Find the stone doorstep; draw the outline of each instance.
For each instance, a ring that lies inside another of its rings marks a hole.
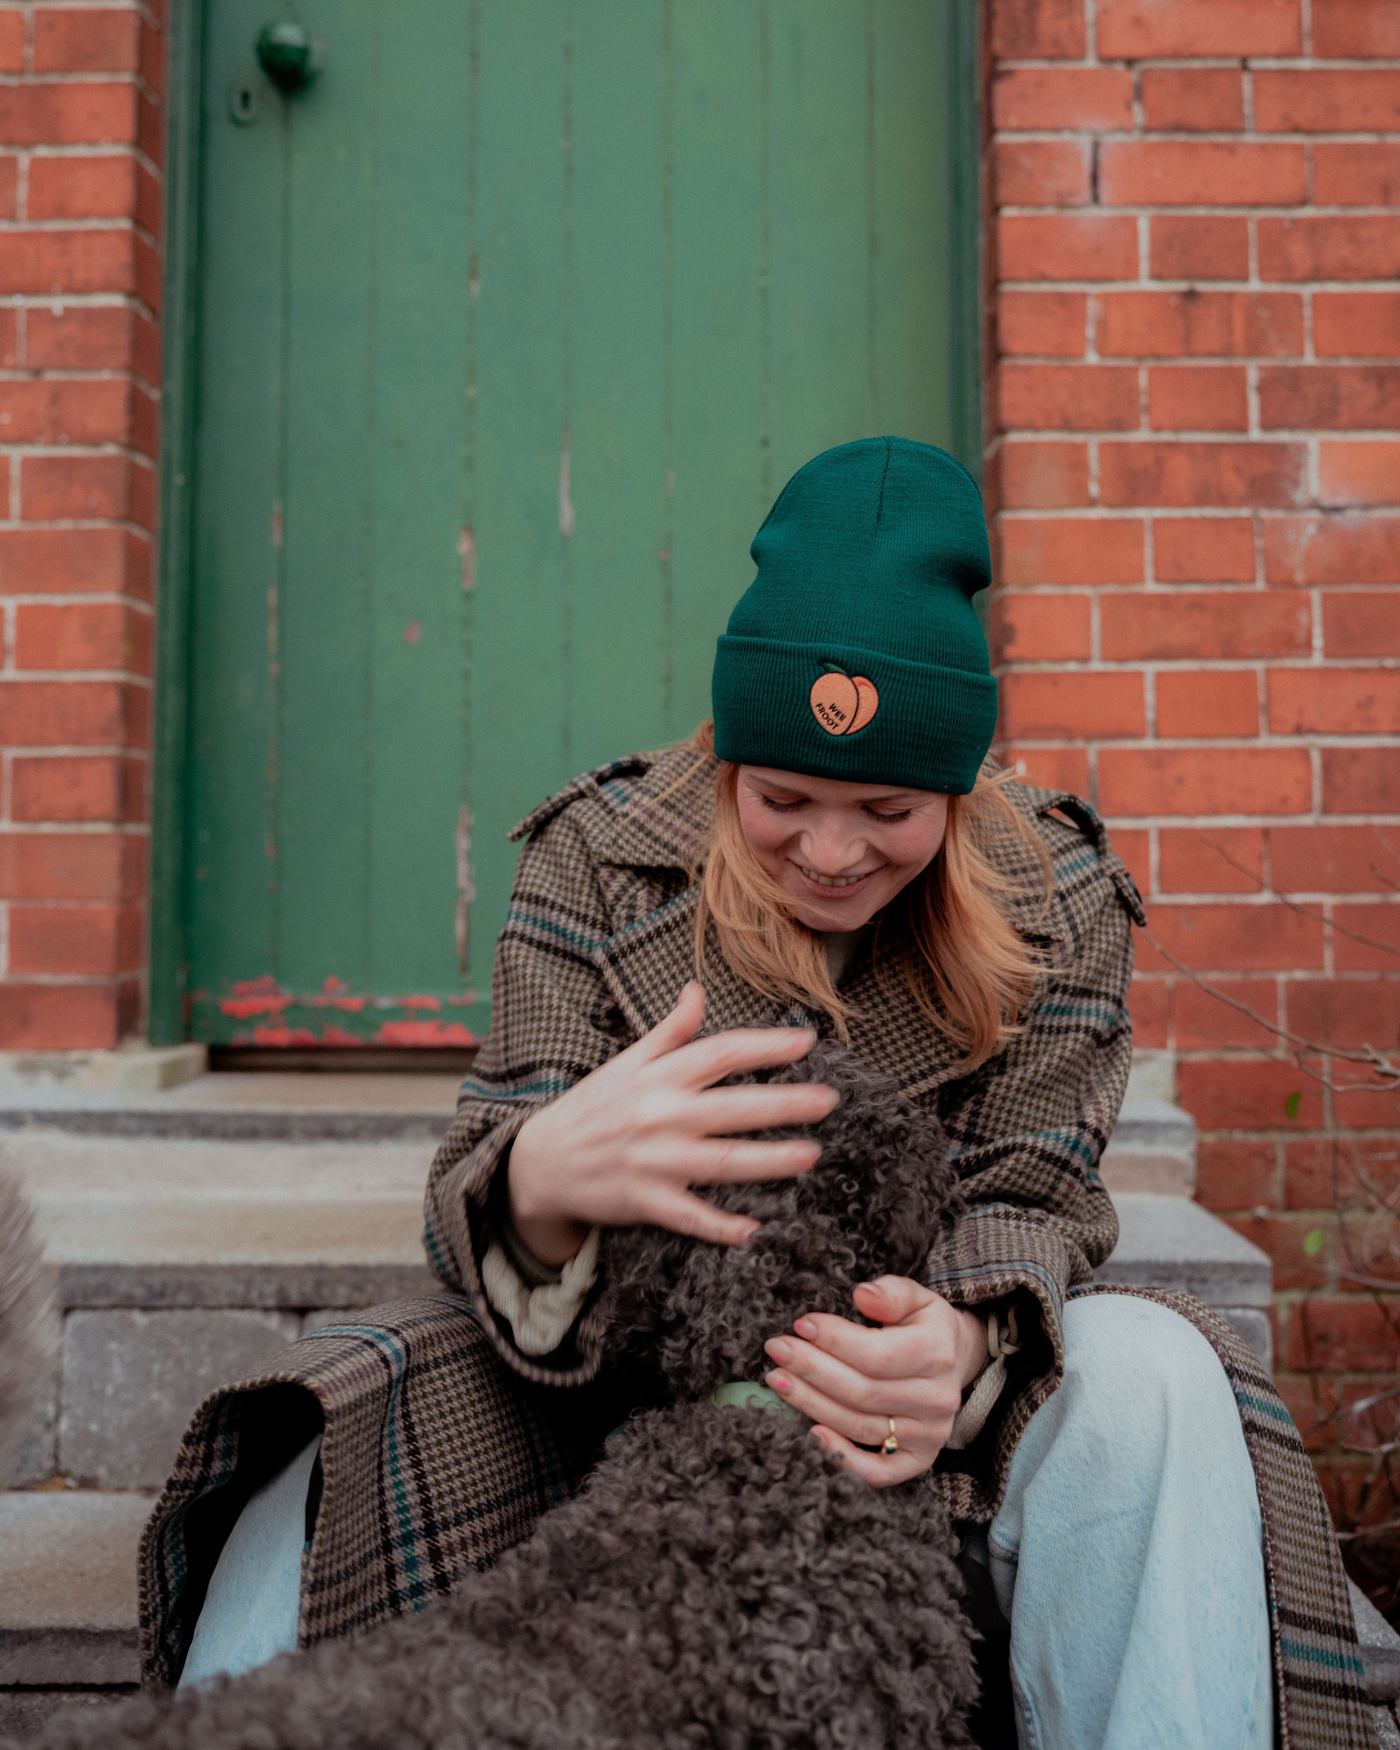
[[[1272,1296],[1272,1263],[1268,1255],[1208,1211],[1182,1196],[1113,1192],[1113,1200],[1120,1219],[1120,1238],[1111,1257],[1094,1274],[1098,1282],[1189,1291],[1220,1314],[1241,1336],[1267,1368],[1272,1368],[1273,1334],[1268,1312]]]
[[[154,1501],[148,1494],[0,1493],[0,1677],[4,1686],[56,1687],[127,1684],[138,1680],[136,1548]]]
[[[459,1078],[439,1074],[339,1073],[322,1075],[275,1072],[203,1074],[179,1086],[160,1089],[0,1083],[0,1132],[55,1131],[72,1135],[275,1142],[413,1141],[434,1146],[451,1123]]]
[[[1194,1192],[1196,1179],[1196,1125],[1189,1114],[1163,1100],[1131,1099],[1124,1103],[1118,1122],[1101,1159],[1099,1172],[1110,1193],[1143,1192],[1191,1197]]]
[[[1118,1193],[1112,1197],[1120,1220],[1120,1237],[1111,1257],[1094,1273],[1098,1281],[1186,1290],[1211,1306],[1269,1308],[1272,1294],[1272,1262],[1268,1255],[1200,1205],[1182,1197],[1142,1193]]]
[[[259,1142],[107,1136],[101,1141],[67,1131],[24,1129],[4,1138],[3,1160],[27,1185],[64,1307],[358,1307],[433,1291],[422,1249],[422,1199],[431,1149],[416,1142]]]
[[[154,1497],[128,1494],[0,1493],[0,1545],[6,1556],[0,1567],[0,1687],[46,1689],[127,1685],[138,1680],[136,1554]],[[1400,1693],[1400,1637],[1355,1587],[1350,1585],[1370,1701],[1391,1704]]]

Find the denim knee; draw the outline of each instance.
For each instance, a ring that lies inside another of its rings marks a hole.
[[[1225,1371],[1207,1340],[1188,1320],[1167,1307],[1130,1295],[1103,1294],[1072,1299],[1064,1309],[1066,1409],[1101,1432],[1112,1468],[1160,1465],[1165,1438],[1179,1448],[1199,1443],[1203,1454],[1211,1451],[1222,1438],[1234,1443],[1240,1438],[1237,1406]]]

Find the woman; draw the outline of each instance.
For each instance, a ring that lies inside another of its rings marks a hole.
[[[1190,1323],[1162,1296],[1080,1293],[1116,1240],[1117,1220],[1095,1168],[1120,1106],[1132,1052],[1126,1006],[1138,893],[1084,803],[1007,783],[984,769],[997,697],[971,596],[991,580],[979,493],[959,463],[931,446],[880,438],[826,452],[790,481],[754,542],[757,575],[718,646],[712,722],[687,746],[584,775],[531,815],[495,968],[493,1022],[429,1181],[426,1245],[441,1276],[468,1294],[496,1355],[468,1394],[476,1420],[453,1436],[473,1477],[475,1524],[567,1460],[539,1431],[614,1425],[627,1384],[600,1380],[597,1229],[648,1222],[736,1246],[754,1224],[714,1210],[693,1187],[798,1174],[814,1163],[815,1145],[761,1134],[821,1118],[835,1096],[814,1085],[719,1087],[727,1075],[791,1062],[829,1031],[943,1118],[969,1207],[920,1280],[885,1278],[859,1290],[851,1320],[815,1315],[771,1336],[766,1383],[812,1421],[814,1435],[877,1488],[928,1475],[1008,1619],[1020,1743],[1057,1750],[1193,1745],[1253,1750],[1273,1743],[1275,1659],[1291,1743],[1367,1742],[1335,1552],[1301,1446],[1249,1353],[1200,1308]],[[1311,1622],[1310,1649],[1272,1647],[1260,1486],[1306,1502],[1281,1534],[1267,1494],[1271,1596]],[[1317,1545],[1318,1593],[1290,1570],[1291,1552]],[[311,1458],[275,1482],[301,1512]],[[487,1559],[529,1526],[501,1522],[472,1559]],[[1269,1425],[1246,1444],[1245,1397]]]

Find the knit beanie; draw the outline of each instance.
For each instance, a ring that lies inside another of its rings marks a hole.
[[[990,583],[990,560],[980,493],[963,465],[938,447],[893,437],[857,441],[825,452],[799,470],[784,489],[751,545],[758,576],[734,609],[717,649],[712,688],[716,755],[724,760],[843,780],[966,795],[971,791],[994,734],[998,693],[972,596]]]

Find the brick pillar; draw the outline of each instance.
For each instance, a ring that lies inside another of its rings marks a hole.
[[[0,1049],[113,1046],[140,1026],[144,955],[152,653],[152,543],[158,418],[163,41],[158,13],[143,4],[73,7],[37,2],[0,10],[0,630]]]
[[[1105,815],[1149,903],[1152,933],[1174,956],[1271,1022],[1331,1047],[1397,1047],[1400,1018],[1400,293],[1400,3],[1383,0],[994,0],[991,14],[995,321],[991,480],[999,501],[999,591],[994,613],[1007,752],[1035,778],[1085,792]],[[1203,1129],[1199,1197],[1274,1255],[1282,1383],[1346,1511],[1367,1464],[1340,1450],[1397,1425],[1393,1401],[1364,1429],[1326,1416],[1395,1376],[1400,1305],[1353,1282],[1333,1206],[1332,1159],[1348,1200],[1358,1195],[1353,1157],[1369,1162],[1378,1195],[1400,1190],[1400,1091],[1329,1094],[1265,1028],[1196,988],[1144,942],[1133,996],[1139,1043],[1178,1051],[1180,1097]],[[1363,1274],[1393,1277],[1397,1263],[1373,1251],[1397,1230],[1394,1218],[1345,1224]],[[1311,1069],[1367,1081],[1364,1068],[1323,1057]]]

